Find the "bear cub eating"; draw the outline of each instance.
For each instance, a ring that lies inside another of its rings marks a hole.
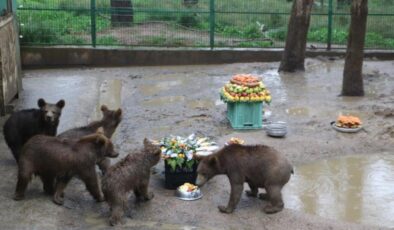
[[[281,191],[282,187],[289,181],[290,177],[293,172],[293,168],[285,157],[273,148],[263,145],[258,145],[252,146],[236,144],[231,144],[224,147],[213,154],[202,158],[197,169],[198,174],[196,184],[200,186],[204,185],[207,181],[216,175],[221,174],[227,174],[231,187],[230,199],[227,206],[218,206],[220,211],[226,213],[232,213],[241,198],[244,182],[248,183],[251,190],[246,192],[248,196],[257,197],[258,193],[258,188],[264,188],[267,192],[259,195],[261,199],[267,200],[268,204],[262,209],[267,213],[273,213],[281,211],[284,206]]]

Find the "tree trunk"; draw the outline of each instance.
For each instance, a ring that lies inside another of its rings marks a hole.
[[[345,96],[363,96],[364,94],[363,82],[362,73],[362,69],[364,54],[364,44],[365,40],[366,30],[368,11],[368,0],[353,0],[351,8],[351,21],[349,33],[347,49],[345,61],[345,65],[343,74],[342,95]]]
[[[127,26],[131,26],[131,25],[133,21],[133,8],[131,0],[111,0],[111,10],[112,8],[111,15],[111,23],[112,27]]]
[[[306,45],[307,41],[307,35],[309,27],[310,21],[311,12],[313,4],[313,0],[294,0],[291,15],[289,20],[288,29],[285,48],[279,69],[279,71],[292,72],[305,69],[304,65]]]

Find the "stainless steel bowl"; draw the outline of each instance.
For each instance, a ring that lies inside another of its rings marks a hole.
[[[286,122],[276,122],[267,125],[266,130],[267,135],[274,137],[284,137],[287,133],[287,127]]]
[[[180,190],[179,188],[179,186],[175,192],[175,196],[179,199],[189,201],[196,200],[202,198],[203,194],[201,192],[200,188],[198,188],[195,190],[191,192],[185,192]]]

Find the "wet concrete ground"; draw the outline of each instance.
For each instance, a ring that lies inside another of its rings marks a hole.
[[[14,104],[17,109],[36,107],[37,98],[42,97],[49,101],[66,100],[58,132],[77,126],[83,125],[98,117],[98,105],[105,103],[114,108],[120,104],[124,112],[124,118],[113,139],[122,156],[141,146],[144,137],[159,139],[170,134],[183,135],[194,133],[210,136],[221,145],[232,136],[244,138],[250,144],[262,143],[273,146],[283,152],[295,166],[297,179],[297,168],[316,161],[351,155],[363,156],[385,154],[394,155],[394,62],[367,61],[364,68],[366,96],[362,98],[338,97],[341,88],[343,60],[330,61],[320,58],[306,60],[306,73],[286,74],[276,74],[278,63],[260,63],[204,66],[178,66],[115,68],[94,68],[35,70],[25,71],[24,90],[20,99]],[[261,212],[264,202],[243,196],[235,212],[229,215],[218,212],[217,206],[228,203],[229,185],[226,176],[217,176],[201,189],[205,196],[201,200],[190,202],[180,201],[173,197],[173,191],[164,190],[163,161],[157,167],[159,173],[151,177],[151,188],[155,195],[153,201],[135,206],[132,195],[130,201],[131,207],[125,225],[117,228],[138,229],[365,229],[375,229],[392,226],[378,222],[358,224],[345,219],[333,220],[335,216],[310,214],[294,205],[293,195],[297,195],[298,190],[292,191],[292,183],[285,188],[285,210],[277,214],[267,215]],[[74,179],[67,188],[64,206],[56,206],[42,191],[40,181],[36,178],[29,186],[25,200],[17,202],[12,199],[16,181],[16,166],[2,136],[0,142],[1,153],[0,158],[0,228],[5,229],[80,229],[91,228],[106,229],[109,210],[106,203],[96,203],[79,180]],[[272,94],[273,102],[264,109],[270,114],[269,121],[287,121],[289,128],[289,134],[283,139],[270,138],[261,130],[239,132],[232,129],[225,118],[226,105],[219,100],[218,89],[226,83],[234,73],[253,73],[261,76]],[[361,117],[366,130],[355,134],[338,133],[330,127],[329,123],[342,113],[350,113]],[[383,211],[376,205],[376,213]],[[6,118],[0,118],[2,125]],[[337,207],[333,204],[332,213]]]

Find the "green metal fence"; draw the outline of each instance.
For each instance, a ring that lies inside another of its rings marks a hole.
[[[26,45],[84,45],[95,46],[198,47],[218,48],[223,47],[266,47],[283,47],[287,30],[287,25],[292,4],[292,0],[137,0],[17,0],[18,7],[17,12],[20,24],[21,44]],[[345,48],[350,20],[349,0],[315,0],[308,39],[308,46],[319,48]],[[394,49],[394,0],[370,0],[366,47],[376,49]]]

